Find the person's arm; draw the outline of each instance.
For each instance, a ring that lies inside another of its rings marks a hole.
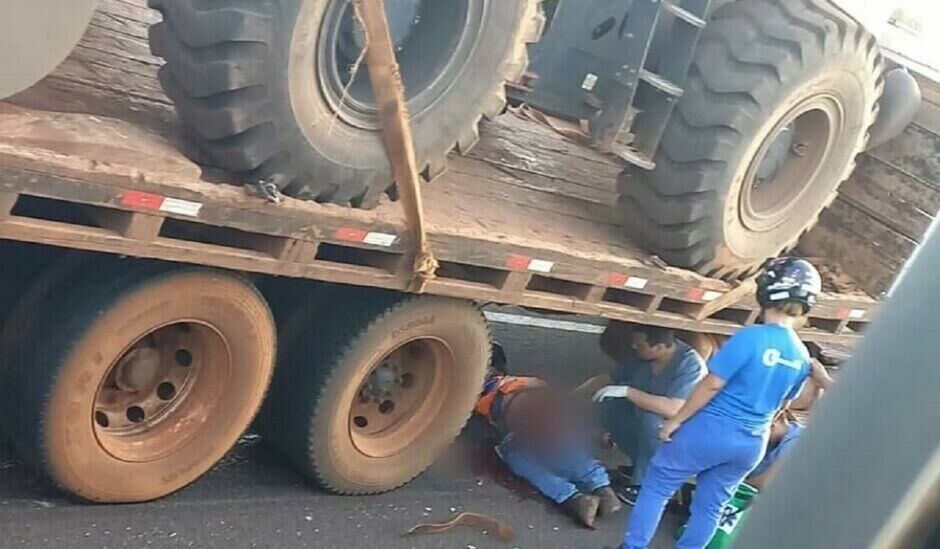
[[[689,398],[673,417],[664,422],[660,432],[660,439],[667,442],[671,440],[672,434],[686,421],[711,401],[714,397],[725,385],[726,381],[714,374],[710,373],[697,384]]]
[[[815,359],[811,359],[811,368],[810,377],[815,384],[823,391],[826,391],[830,389],[834,381],[822,363]]]
[[[685,400],[676,398],[653,395],[635,388],[631,387],[626,398],[638,407],[646,411],[650,411],[667,419],[672,418],[680,409],[685,404]]]
[[[667,420],[673,418],[686,402],[698,382],[702,379],[706,370],[704,362],[696,350],[690,349],[683,357],[664,394],[660,395],[654,395],[635,389],[631,388],[626,397],[643,410],[655,413]]]

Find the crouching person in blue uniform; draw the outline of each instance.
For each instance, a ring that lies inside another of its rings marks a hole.
[[[540,378],[508,375],[504,366],[497,362],[493,365],[475,409],[475,413],[484,418],[497,430],[501,440],[496,449],[498,455],[516,475],[524,478],[544,495],[561,506],[572,517],[589,528],[594,528],[597,516],[614,514],[621,509],[621,504],[612,490],[606,469],[590,453],[577,417],[565,403],[568,397],[554,392]],[[505,360],[501,352],[495,358]]]
[[[696,385],[705,375],[705,363],[697,351],[677,338],[673,330],[659,327],[636,325],[628,332],[620,335],[628,340],[623,349],[617,352],[616,365],[609,376],[601,376],[594,379],[605,384],[593,394],[592,400],[599,403],[603,424],[617,448],[632,460],[633,468],[631,482],[619,488],[620,499],[630,505],[634,504],[650,459],[659,447],[658,430],[663,421],[672,417],[682,407]]]
[[[709,374],[699,383],[678,413],[663,423],[659,436],[664,442],[650,462],[622,545],[629,549],[645,549],[653,538],[668,500],[688,478],[697,476],[697,489],[691,505],[691,516],[686,529],[676,546],[680,549],[702,549],[709,543],[715,533],[722,509],[745,477],[762,461],[767,445],[770,426],[778,411],[799,394],[811,370],[810,354],[795,332],[821,292],[821,278],[809,262],[793,258],[781,258],[771,262],[758,279],[757,299],[763,309],[763,324],[746,328],[731,338],[709,362]]]

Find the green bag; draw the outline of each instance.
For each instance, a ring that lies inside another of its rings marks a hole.
[[[719,520],[718,529],[705,549],[730,549],[739,531],[739,526],[750,512],[750,508],[758,493],[757,489],[743,482],[732,498],[723,509]],[[685,530],[685,524],[677,532],[677,540]]]

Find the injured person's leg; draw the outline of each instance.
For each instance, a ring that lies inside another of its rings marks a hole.
[[[620,505],[612,491],[607,473],[603,466],[575,441],[569,444],[559,446],[554,450],[543,448],[536,450],[520,439],[509,436],[497,448],[497,453],[515,474],[526,479],[544,495],[563,507],[571,516],[589,528],[593,528],[598,514],[609,515],[619,511]]]

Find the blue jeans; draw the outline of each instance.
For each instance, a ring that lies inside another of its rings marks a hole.
[[[553,453],[537,453],[510,434],[499,444],[496,450],[501,459],[509,466],[513,473],[527,480],[544,495],[555,502],[560,504],[577,494],[580,489],[590,492],[611,485],[605,468],[587,452],[585,445],[579,440],[573,438],[569,444],[565,444]]]
[[[715,533],[722,510],[746,475],[760,462],[766,448],[767,432],[757,435],[725,418],[699,412],[675,433],[672,442],[663,444],[652,459],[635,506],[629,517],[629,523],[623,546],[629,549],[645,549],[654,536],[667,502],[686,480],[697,475],[697,487],[691,506],[691,517],[684,533],[676,545],[677,549],[702,549],[709,543]]]
[[[625,399],[611,399],[600,404],[603,426],[610,434],[613,441],[619,450],[631,459],[633,466],[632,484],[638,485],[642,484],[649,462],[661,444],[657,434],[664,420],[659,414],[638,409],[632,402]]]

